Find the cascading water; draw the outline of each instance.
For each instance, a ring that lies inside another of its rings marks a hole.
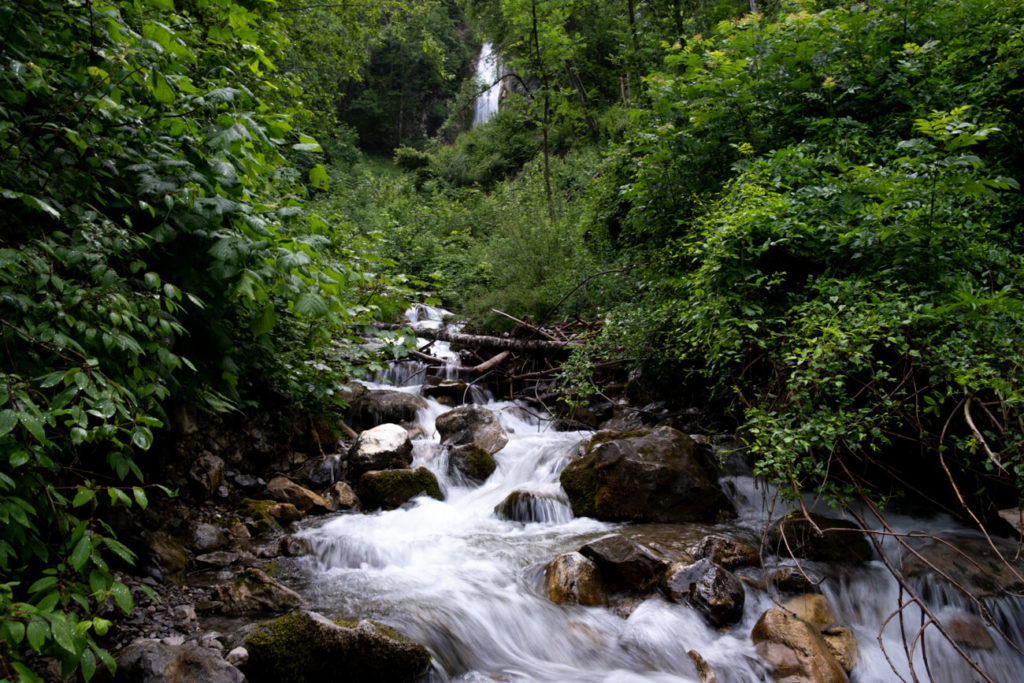
[[[742,620],[725,631],[715,630],[694,610],[658,597],[646,599],[623,619],[608,608],[553,604],[543,594],[543,567],[550,560],[614,529],[638,538],[699,538],[714,526],[614,525],[573,516],[557,478],[587,433],[554,431],[549,422],[515,402],[488,401],[510,438],[496,457],[498,468],[482,485],[469,485],[450,474],[433,423],[448,408],[431,401],[418,417],[428,436],[414,440],[414,465],[433,470],[445,494],[444,502],[421,496],[397,511],[338,515],[300,531],[313,549],[295,583],[312,608],[335,618],[377,620],[392,626],[429,649],[435,660],[434,680],[483,681],[697,681],[700,677],[686,652],[698,650],[722,683],[771,680],[748,635],[763,611],[778,605],[767,592],[749,586]],[[899,586],[879,561],[852,568],[806,563],[803,568],[824,577],[821,587],[841,622],[852,630],[860,643],[860,659],[850,678],[859,683],[898,680],[889,659],[904,679],[910,679],[897,618],[880,628],[897,604]],[[765,523],[764,490],[748,477],[735,477],[723,482],[736,500],[740,518],[716,529],[756,541]],[[926,639],[929,674],[918,646],[914,669],[921,679],[955,682],[978,679],[949,646],[930,636]],[[996,681],[1015,681],[1024,667],[1024,659],[996,635],[990,648],[972,653]],[[1003,601],[993,607],[1010,638],[1019,643],[1024,627],[1021,605]],[[533,494],[524,505],[534,523],[507,521],[494,510],[516,491]],[[947,520],[896,519],[899,528],[928,527],[938,533],[954,523]],[[440,324],[441,317],[432,309],[420,307],[409,322],[413,324]],[[949,594],[938,598],[946,612],[968,609],[963,598]],[[905,613],[910,639],[919,622],[917,612]],[[405,392],[418,390],[407,372]],[[751,570],[752,584],[763,578],[758,570]]]
[[[474,127],[487,121],[497,113],[501,92],[501,85],[499,81],[500,73],[500,63],[491,43],[484,43],[480,51],[477,64],[475,77],[477,81],[489,86],[487,90],[478,95],[474,104],[474,114],[473,123]]]

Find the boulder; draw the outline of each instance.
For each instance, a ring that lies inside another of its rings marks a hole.
[[[642,592],[650,590],[659,582],[667,566],[663,560],[647,548],[619,534],[609,534],[588,543],[580,548],[579,553],[594,562],[609,582],[614,586]]]
[[[271,503],[264,508],[265,514],[279,523],[289,523],[301,520],[306,515],[294,505],[290,503]]]
[[[191,539],[191,547],[196,551],[200,553],[206,553],[214,551],[226,545],[227,541],[227,536],[223,529],[214,525],[207,523],[198,523],[192,528]]]
[[[779,520],[769,529],[766,541],[767,550],[779,556],[801,558],[825,562],[863,562],[871,560],[873,556],[872,546],[860,526],[852,521],[827,517],[812,512],[808,520],[801,512],[794,512]]]
[[[397,424],[388,423],[377,426],[361,433],[349,451],[349,475],[352,481],[357,482],[363,473],[372,470],[380,470],[406,468],[412,463],[412,444],[406,429]]]
[[[751,632],[751,639],[758,653],[772,668],[772,675],[775,680],[790,683],[845,683],[849,680],[843,668],[833,655],[822,637],[813,627],[790,612],[780,609],[768,609],[760,618]]]
[[[350,425],[357,430],[370,428],[387,423],[412,423],[416,421],[418,411],[427,409],[427,402],[422,398],[412,394],[395,390],[373,390],[364,392],[351,401],[347,416]]]
[[[195,559],[197,564],[212,567],[223,568],[241,561],[246,558],[239,552],[222,550],[198,555]],[[251,555],[246,555],[251,559]]]
[[[711,625],[717,628],[736,622],[742,617],[745,598],[745,593],[742,582],[732,573],[707,559],[702,559],[689,565],[679,564],[672,565],[667,571],[662,585],[665,592],[671,600],[689,605],[699,611]]]
[[[189,477],[192,490],[200,500],[204,500],[215,495],[219,487],[225,483],[225,477],[226,469],[224,461],[220,458],[211,454],[206,454],[197,459],[189,469]]]
[[[675,523],[713,520],[735,514],[732,505],[716,483],[711,466],[690,437],[669,426],[630,432],[599,432],[591,438],[582,456],[572,461],[560,474],[560,482],[568,495],[575,514],[608,521],[642,521]]]
[[[248,568],[239,572],[231,582],[214,587],[212,594],[215,600],[221,601],[221,612],[232,616],[250,616],[282,613],[296,608],[304,603],[303,599],[294,591],[282,585],[258,568]]]
[[[156,561],[165,572],[170,575],[179,575],[187,568],[189,561],[189,556],[183,545],[176,540],[172,535],[164,531],[156,531],[146,536],[146,543]]]
[[[830,651],[845,672],[850,673],[856,665],[860,656],[859,646],[856,637],[849,628],[838,626],[830,626],[820,633]]]
[[[604,606],[609,604],[603,580],[596,564],[578,552],[561,554],[545,567],[545,591],[550,601],[557,603],[574,603],[586,606]]]
[[[292,504],[302,513],[315,512],[334,512],[334,504],[313,492],[283,476],[279,476],[272,479],[267,485],[267,490],[271,497],[279,501]]]
[[[991,543],[983,537],[949,536],[939,541],[926,541],[915,548],[916,553],[904,560],[902,568],[905,576],[912,579],[934,579],[944,581],[940,572],[964,588],[976,598],[996,597],[1024,592],[1024,582],[1020,581],[1024,573],[1024,557],[1017,556],[1017,544],[994,539]]]
[[[195,643],[172,644],[152,639],[135,641],[119,653],[117,660],[116,681],[138,683],[192,683],[196,681],[207,683],[240,683],[246,679],[241,671],[224,659],[216,651],[202,647]]]
[[[478,405],[465,405],[443,414],[436,419],[435,424],[443,445],[451,447],[471,445],[492,455],[502,449],[508,443],[508,436],[492,411]]]
[[[312,458],[303,463],[293,474],[300,479],[310,484],[314,487],[320,489],[331,485],[339,479],[341,475],[342,466],[340,454],[335,453]]]
[[[421,391],[423,395],[432,398],[445,406],[456,406],[467,402],[471,397],[471,386],[461,379],[444,379],[434,376],[427,376]]]
[[[704,537],[698,544],[694,550],[693,555],[695,559],[707,559],[726,569],[734,569],[740,567],[757,566],[761,563],[758,551],[753,546],[734,539],[716,535],[710,535]]]
[[[444,500],[438,482],[434,474],[424,467],[413,469],[402,469],[371,471],[364,473],[359,481],[358,494],[364,510],[382,509],[394,509],[420,494],[424,494],[439,500]]]
[[[497,464],[493,456],[487,451],[473,444],[465,444],[449,448],[449,473],[459,473],[467,481],[479,483],[484,481],[497,469]]]
[[[775,586],[778,591],[785,593],[808,593],[817,591],[822,578],[805,567],[800,569],[787,566],[776,569],[769,578],[769,583]]]
[[[521,490],[515,490],[494,508],[494,514],[501,519],[526,523],[535,522],[567,522],[572,518],[567,503],[563,496],[553,493],[544,493]]]
[[[820,594],[806,594],[791,599],[785,602],[781,607],[809,624],[819,632],[823,631],[828,627],[836,624],[837,619],[826,598]]]
[[[251,683],[278,683],[285,680],[294,683],[321,683],[326,680],[341,683],[398,683],[416,680],[428,671],[431,661],[429,653],[421,646],[410,641],[391,629],[366,621],[356,623],[334,622],[314,612],[300,611],[257,626],[244,640],[248,656],[245,672]]]
[[[355,492],[350,485],[344,482],[336,482],[326,491],[326,496],[333,504],[336,510],[358,510],[360,507],[360,502]]]

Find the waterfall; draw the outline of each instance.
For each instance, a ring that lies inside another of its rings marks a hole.
[[[487,90],[478,95],[475,101],[473,123],[474,127],[487,121],[497,113],[501,91],[501,85],[498,81],[500,74],[500,66],[497,55],[493,52],[493,46],[489,43],[484,43],[481,49],[476,68],[475,78],[477,82],[481,82],[489,86]]]

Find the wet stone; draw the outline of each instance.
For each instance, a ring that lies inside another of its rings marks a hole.
[[[603,575],[614,585],[631,590],[646,591],[654,587],[661,578],[667,565],[664,561],[648,549],[620,534],[609,534],[584,545],[578,550],[581,554],[594,562],[600,569]]]

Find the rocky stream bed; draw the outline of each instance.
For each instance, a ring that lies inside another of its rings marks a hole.
[[[989,538],[949,518],[888,515],[889,527],[866,530],[811,500],[784,501],[750,476],[741,456],[710,447],[707,434],[687,433],[686,415],[620,411],[597,430],[567,431],[523,401],[496,401],[457,378],[429,375],[422,360],[392,369],[387,383],[353,386],[347,422],[358,435],[337,444],[319,437],[330,432],[310,423],[305,444],[275,439],[270,418],[199,423],[186,412],[178,416],[177,455],[191,462],[183,487],[188,499],[167,501],[125,527],[143,559],[140,575],[124,576],[139,606],[129,617],[117,618],[104,644],[118,656],[118,681],[152,681],[723,681],[1019,680],[1024,640],[1024,566],[1011,539]],[[457,363],[445,343],[433,351]]]

